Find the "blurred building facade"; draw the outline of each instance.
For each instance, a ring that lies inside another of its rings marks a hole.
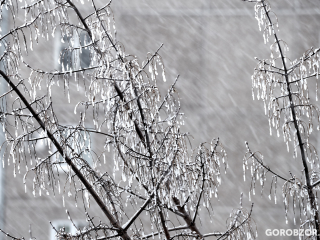
[[[244,207],[250,208],[248,193],[251,182],[243,182],[242,160],[246,151],[244,142],[248,141],[253,151],[260,151],[265,157],[265,162],[287,177],[293,165],[297,166],[293,171],[299,171],[300,163],[296,160],[292,160],[294,164],[288,164],[288,159],[292,159],[292,153],[288,154],[283,140],[269,134],[268,118],[264,115],[263,103],[252,99],[251,86],[251,76],[256,65],[255,57],[262,59],[270,58],[269,43],[264,44],[262,35],[254,18],[254,4],[236,0],[227,1],[221,0],[175,0],[150,1],[142,0],[117,0],[112,3],[118,35],[118,41],[122,42],[128,54],[137,55],[141,61],[145,59],[147,52],[153,52],[164,42],[164,46],[160,52],[165,64],[168,82],[163,84],[161,91],[165,91],[175,79],[176,75],[180,74],[180,79],[177,85],[186,119],[185,130],[195,136],[191,146],[195,148],[202,142],[209,142],[214,138],[219,137],[226,149],[228,156],[229,168],[222,180],[219,199],[212,200],[215,214],[212,224],[204,224],[200,228],[207,231],[225,231],[225,222],[233,208],[239,207],[240,192],[244,192]],[[56,227],[65,226],[71,233],[75,228],[67,219],[66,209],[68,209],[78,225],[84,224],[84,211],[75,207],[73,201],[66,201],[66,207],[63,207],[61,197],[33,197],[31,188],[25,193],[21,174],[13,179],[12,166],[6,166],[2,173],[4,183],[0,189],[3,200],[0,207],[4,230],[17,236],[29,236],[30,223],[33,236],[42,239],[53,239],[54,237],[49,221]],[[290,59],[299,58],[310,46],[320,47],[320,6],[318,0],[291,1],[287,0],[283,1],[270,0],[271,7],[278,17],[280,30],[279,37],[288,43]],[[253,215],[257,225],[260,239],[269,239],[265,234],[265,229],[284,228],[299,228],[291,222],[285,223],[285,212],[280,197],[277,205],[267,198],[270,188],[266,185],[262,199],[258,193],[251,199],[255,204]],[[49,56],[30,55],[25,60],[34,63],[37,67],[51,70],[57,60],[61,48],[60,41],[53,41]],[[73,110],[66,108],[61,100],[57,114],[66,125]],[[320,147],[319,134],[313,138],[314,145]],[[37,46],[34,52],[40,50],[46,46]],[[92,210],[99,212],[93,205]],[[289,236],[282,239],[291,239]]]

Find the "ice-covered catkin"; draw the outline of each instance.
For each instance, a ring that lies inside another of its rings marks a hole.
[[[317,166],[319,157],[310,140],[310,136],[315,128],[319,129],[319,117],[320,113],[319,109],[315,104],[318,99],[318,82],[317,82],[319,71],[319,49],[310,48],[299,58],[293,61],[287,58],[287,54],[289,48],[286,42],[278,36],[275,30],[278,26],[278,20],[276,15],[271,10],[269,2],[265,1],[257,1],[255,7],[255,16],[258,22],[259,30],[262,31],[263,38],[265,43],[271,41],[270,52],[270,59],[258,60],[257,65],[252,76],[252,89],[253,97],[263,101],[265,114],[268,117],[271,136],[274,127],[278,137],[282,135],[287,147],[288,152],[293,152],[293,158],[297,158],[300,156],[304,166],[301,179],[291,175],[291,178],[278,175],[268,166],[263,162],[260,154],[253,152],[248,148],[243,165],[245,179],[246,169],[251,169],[251,186],[249,194],[254,194],[255,184],[260,177],[260,185],[264,187],[264,173],[272,172],[274,174],[272,179],[269,197],[277,204],[277,180],[283,179],[285,182],[282,188],[282,196],[285,209],[285,214],[286,222],[288,223],[288,213],[291,208],[294,214],[294,223],[296,210],[302,213],[300,220],[300,224],[313,228],[315,227],[317,204],[317,197],[314,197],[315,192],[310,186],[306,186],[310,179],[305,179],[307,175],[318,171]],[[263,168],[265,172],[261,172]]]
[[[178,78],[172,84],[165,96],[161,96],[157,83],[168,81],[163,59],[158,55],[162,45],[153,53],[149,53],[142,65],[136,56],[127,53],[122,43],[117,40],[113,14],[109,4],[95,8],[95,1],[91,1],[86,7],[93,9],[92,14],[79,15],[77,23],[73,23],[73,16],[77,15],[77,4],[83,5],[86,1],[68,1],[62,4],[58,1],[39,0],[24,3],[25,24],[17,31],[11,31],[6,41],[1,42],[7,51],[3,58],[6,73],[19,89],[23,89],[26,98],[30,105],[27,111],[21,98],[15,99],[16,103],[8,107],[8,117],[4,116],[9,163],[13,164],[14,175],[25,169],[28,173],[24,178],[25,189],[28,185],[27,176],[33,176],[32,190],[33,196],[62,194],[61,204],[65,207],[72,198],[76,206],[81,203],[86,210],[94,200],[100,199],[99,204],[105,211],[110,210],[120,227],[124,226],[128,208],[137,209],[141,207],[141,201],[147,201],[144,211],[147,211],[148,223],[159,238],[163,238],[161,214],[165,217],[165,223],[170,224],[171,213],[168,209],[176,209],[184,214],[181,208],[185,208],[190,216],[197,215],[197,221],[201,216],[200,211],[204,209],[211,213],[211,198],[218,197],[218,189],[223,182],[222,171],[226,172],[228,167],[227,154],[220,139],[213,139],[211,143],[203,143],[194,151],[190,150],[189,133],[183,132],[184,116],[181,110],[181,104],[175,85]],[[37,44],[43,41],[60,39],[61,48],[54,61],[57,66],[46,66],[51,70],[42,70],[23,62],[26,50],[30,54],[38,48]],[[228,222],[228,230],[235,223],[238,230],[228,232],[233,239],[256,235],[245,229],[251,229],[251,211],[247,212],[243,206],[241,198],[241,208],[231,213],[232,222]],[[97,222],[86,212],[87,226],[88,231],[66,235],[66,230],[57,230],[57,238],[92,238],[91,233],[95,238],[106,229],[109,230],[109,223]],[[268,83],[273,76],[266,74],[258,74],[252,81],[257,87],[256,91],[265,102],[266,114],[268,110]],[[65,97],[67,109],[73,109],[72,119],[77,119],[65,124],[54,110],[56,97]],[[257,183],[264,184],[265,174],[257,164],[251,169]],[[136,229],[139,224],[145,220],[138,218],[128,231],[138,233],[134,237],[144,234],[144,225],[141,229]],[[20,76],[19,71],[22,67],[30,71],[27,78]],[[87,54],[91,62],[83,64],[80,57]],[[252,164],[247,158],[243,163],[244,171]],[[265,16],[259,15],[261,25],[265,24]],[[20,34],[26,34],[23,49]],[[104,147],[97,146],[94,142],[97,137]],[[6,1],[4,6],[13,6],[16,2]],[[10,129],[6,127],[9,123],[14,127]],[[15,105],[24,106],[17,110]],[[69,219],[73,219],[67,211]]]

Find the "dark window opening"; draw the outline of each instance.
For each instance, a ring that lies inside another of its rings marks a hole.
[[[89,42],[90,44],[90,39],[88,33],[86,32],[82,32],[80,35],[80,46],[84,48],[81,49],[80,58],[80,66],[83,70],[83,68],[88,68],[90,66],[91,60],[91,55],[90,51],[88,47],[83,47],[88,45]]]

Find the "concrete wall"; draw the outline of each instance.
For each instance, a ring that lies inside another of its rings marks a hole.
[[[161,0],[119,0],[112,2],[119,40],[124,44],[127,53],[133,54],[144,60],[147,52],[153,52],[164,42],[164,46],[160,53],[164,60],[168,82],[161,85],[161,91],[165,91],[180,73],[180,77],[177,87],[180,93],[183,111],[187,117],[184,130],[190,132],[194,137],[191,147],[196,148],[200,142],[208,142],[219,136],[228,154],[229,167],[227,174],[223,176],[219,199],[214,199],[212,203],[215,214],[212,223],[203,222],[201,228],[205,231],[225,231],[225,221],[232,209],[239,206],[240,193],[244,192],[244,206],[250,208],[248,197],[250,182],[243,182],[242,171],[242,160],[246,150],[244,142],[248,141],[252,150],[262,152],[266,163],[288,178],[290,170],[297,174],[302,168],[301,163],[292,157],[292,153],[287,153],[285,144],[281,138],[269,134],[268,118],[264,115],[263,102],[252,100],[251,89],[251,76],[256,65],[255,56],[261,59],[269,58],[269,43],[264,45],[262,35],[254,18],[254,4],[235,0],[228,1],[190,0],[181,1]],[[29,224],[32,224],[33,235],[42,239],[48,239],[50,231],[49,220],[66,219],[67,215],[62,205],[61,197],[51,198],[46,196],[33,198],[30,188],[25,195],[21,175],[16,178],[12,178],[12,166],[7,168],[5,226],[6,231],[21,236],[28,237]],[[320,47],[320,8],[318,0],[290,1],[269,1],[279,20],[279,37],[287,42],[290,48],[289,55],[291,59],[299,58],[310,46]],[[270,187],[267,183],[262,199],[258,193],[252,200],[255,204],[253,213],[258,229],[260,239],[269,239],[265,235],[265,229],[282,228],[296,228],[290,219],[288,226],[285,222],[283,203],[279,194],[278,205],[267,199]],[[63,123],[67,121],[71,109],[64,107],[62,99],[58,105],[64,108],[57,114]],[[31,55],[28,60],[41,67],[48,67],[42,56]],[[69,211],[77,218],[81,218],[83,211],[75,208],[72,202],[67,201],[66,205]],[[45,58],[53,62],[54,47],[51,47]],[[312,140],[317,147],[319,136],[315,135]],[[28,189],[33,186],[29,182]],[[278,193],[282,190],[279,186]]]

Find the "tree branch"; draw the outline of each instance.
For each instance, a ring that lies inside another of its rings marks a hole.
[[[116,228],[119,235],[125,240],[130,240],[129,236],[121,227],[103,202],[95,191],[91,185],[80,171],[67,155],[65,154],[63,149],[49,129],[47,129],[45,125],[42,121],[39,116],[32,107],[20,91],[4,72],[0,69],[0,74],[12,88],[31,113],[42,129],[46,132],[48,137],[62,156],[64,156],[66,162],[71,168],[86,188],[89,193],[90,193],[106,216],[109,220],[111,222],[112,226]]]
[[[284,68],[285,78],[287,84],[287,88],[290,105],[291,109],[292,117],[298,140],[300,152],[304,169],[306,183],[307,185],[307,190],[310,203],[312,210],[313,208],[314,215],[314,219],[315,227],[317,231],[317,240],[320,240],[319,217],[315,200],[315,198],[310,181],[309,170],[304,150],[303,145],[302,137],[299,129],[298,122],[296,114],[294,107],[290,85],[288,74],[288,70],[286,66],[285,59],[281,45],[272,23],[269,13],[266,8],[266,5],[264,0],[262,0],[264,11],[271,26],[272,26],[273,34],[275,38],[281,57],[283,68]]]

